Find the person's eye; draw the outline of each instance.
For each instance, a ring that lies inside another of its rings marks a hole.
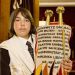
[[[18,19],[14,20],[17,21],[21,21]]]
[[[18,21],[16,22],[20,21],[20,18],[16,18],[15,21]]]
[[[24,20],[27,22],[30,22],[29,19]]]

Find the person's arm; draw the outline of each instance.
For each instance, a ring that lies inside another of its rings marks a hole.
[[[9,55],[8,50],[1,48],[0,49],[0,66],[1,70],[0,68],[1,74],[2,75],[11,75],[9,64],[10,63],[10,59]]]

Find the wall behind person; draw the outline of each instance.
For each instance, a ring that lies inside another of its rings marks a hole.
[[[10,0],[0,0],[0,43],[8,38],[8,26],[9,22],[10,10]]]

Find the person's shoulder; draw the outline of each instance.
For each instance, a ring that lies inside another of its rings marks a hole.
[[[11,40],[11,38],[9,39],[4,41],[0,43],[0,48],[3,48],[7,46]]]
[[[6,41],[8,40],[4,41],[1,43],[0,44],[0,52],[1,54],[8,51],[6,48],[6,44],[7,42]]]
[[[11,38],[4,41],[0,43],[0,45],[6,44],[10,42],[11,42],[14,37],[11,37]]]
[[[0,46],[6,44],[8,40],[6,40],[2,42],[1,41]]]
[[[1,43],[0,44],[0,51],[3,52],[1,51],[6,51],[6,47],[7,41],[8,40],[4,41]]]
[[[6,40],[0,43],[0,45],[5,44],[11,39],[7,39],[9,40]]]

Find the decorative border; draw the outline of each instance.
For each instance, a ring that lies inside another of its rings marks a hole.
[[[40,2],[39,5],[39,7],[50,7],[53,6],[51,7],[60,6],[75,6],[75,2]]]

